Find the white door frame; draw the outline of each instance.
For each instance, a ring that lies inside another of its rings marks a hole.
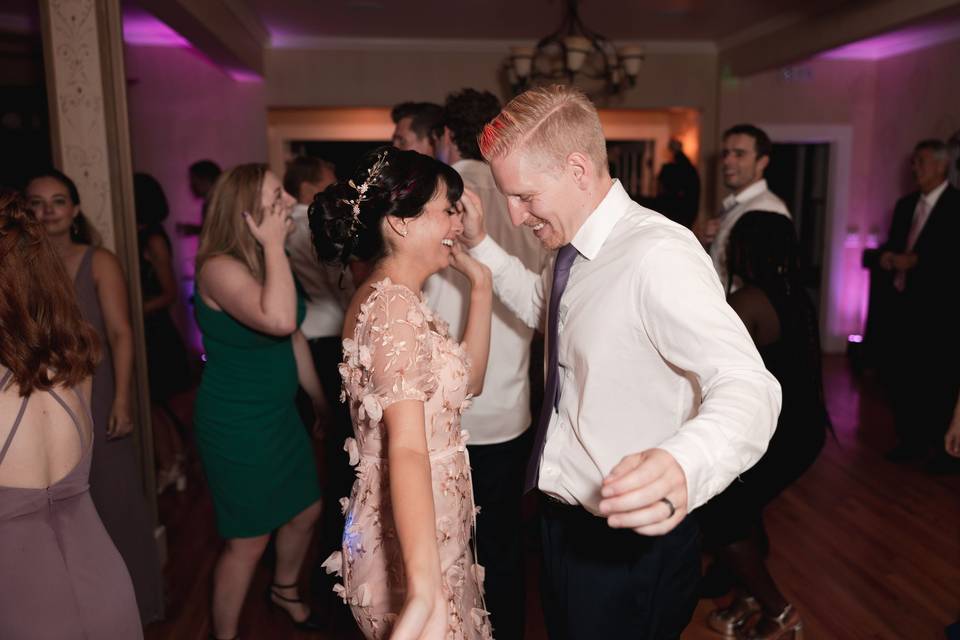
[[[853,129],[851,125],[813,124],[759,124],[775,143],[826,143],[830,144],[824,246],[824,260],[821,286],[820,325],[822,348],[827,353],[843,353],[850,334],[860,334],[863,324],[867,292],[865,288],[868,281],[863,275],[860,260],[864,246],[859,228],[848,226],[850,183],[852,164]]]

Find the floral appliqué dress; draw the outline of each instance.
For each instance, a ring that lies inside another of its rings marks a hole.
[[[344,339],[344,362],[339,366],[356,435],[343,445],[358,473],[350,497],[340,500],[346,519],[341,552],[333,553],[324,564],[328,572],[337,572],[344,581],[334,589],[345,599],[366,638],[388,639],[405,600],[405,579],[401,551],[392,513],[386,443],[386,426],[382,422],[383,410],[395,402],[412,399],[423,402],[436,520],[436,532],[448,618],[446,639],[490,639],[492,633],[482,594],[483,568],[475,563],[470,541],[476,515],[466,443],[466,432],[461,430],[461,415],[471,402],[467,393],[468,361],[462,346],[449,337],[446,323],[433,315],[420,296],[405,287],[386,279],[374,285],[372,293],[361,306],[353,339]]]

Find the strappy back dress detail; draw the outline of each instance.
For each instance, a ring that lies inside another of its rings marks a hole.
[[[55,390],[35,392],[49,393],[71,418],[83,450],[77,465],[62,478],[45,488],[0,487],[0,572],[5,586],[0,592],[0,637],[9,640],[45,638],[94,640],[135,639],[143,637],[137,605],[129,573],[103,525],[92,502],[88,483],[93,443],[85,440],[79,418]],[[16,436],[31,396],[24,398],[0,453],[1,466]],[[11,373],[7,370],[0,378],[0,390],[6,385]],[[83,406],[83,398],[73,389]]]

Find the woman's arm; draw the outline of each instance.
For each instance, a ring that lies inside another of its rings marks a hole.
[[[119,262],[113,254],[104,249],[97,249],[93,257],[92,272],[99,302],[105,325],[106,337],[111,349],[115,388],[112,408],[106,432],[108,438],[118,438],[130,434],[133,428],[131,408],[131,391],[134,347],[129,315],[127,286]]]
[[[300,385],[311,399],[314,410],[314,423],[311,430],[315,435],[319,435],[327,419],[329,408],[316,372],[315,365],[307,340],[301,331],[297,330],[292,336],[292,344],[297,367],[298,379]]]
[[[390,495],[406,580],[406,601],[392,636],[392,640],[400,640],[441,637],[446,623],[446,608],[442,597],[440,564],[437,544],[436,523],[430,463],[427,449],[423,401],[402,400],[386,407],[383,417],[387,432],[387,454],[390,471]]]
[[[161,290],[160,294],[149,299],[145,299],[143,303],[143,311],[144,315],[168,308],[177,301],[178,295],[171,254],[169,246],[164,237],[159,234],[152,234],[147,240],[145,251],[145,257],[152,266],[156,274]]]
[[[284,248],[285,238],[292,224],[284,211],[277,208],[264,212],[262,221],[258,227],[249,215],[245,217],[250,232],[263,248],[265,277],[262,284],[256,280],[245,264],[228,256],[215,256],[206,261],[198,275],[199,292],[244,325],[261,332],[279,336],[291,335],[297,328],[297,299],[293,275]]]

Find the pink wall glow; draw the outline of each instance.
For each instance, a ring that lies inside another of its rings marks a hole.
[[[137,7],[128,5],[124,8],[123,17],[123,38],[126,43],[132,45],[142,45],[172,47],[191,47],[190,43],[178,33],[149,13]]]
[[[238,82],[190,47],[127,46],[125,50],[132,151],[134,170],[152,174],[164,188],[172,212],[165,225],[174,245],[175,269],[181,285],[181,295],[175,315],[194,346],[199,348],[199,340],[187,301],[193,290],[193,263],[197,247],[197,239],[176,235],[175,223],[199,223],[201,204],[189,191],[187,170],[190,164],[201,159],[213,160],[225,169],[240,163],[266,161],[266,121],[265,90],[262,82]]]
[[[819,56],[824,59],[847,60],[882,60],[931,47],[960,38],[960,20],[931,24],[911,26],[848,44],[826,52]]]

